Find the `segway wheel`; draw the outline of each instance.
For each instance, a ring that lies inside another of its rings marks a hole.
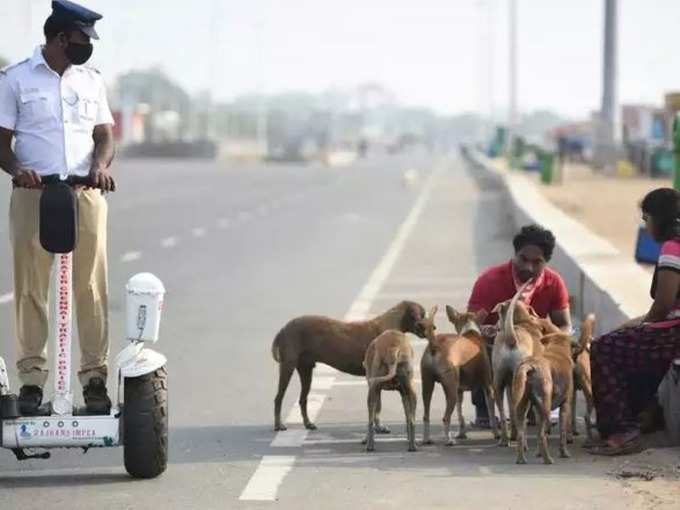
[[[126,470],[132,477],[145,479],[157,477],[166,470],[168,453],[168,428],[167,371],[164,365],[152,373],[137,377],[124,379],[123,433],[124,449],[124,461]]]

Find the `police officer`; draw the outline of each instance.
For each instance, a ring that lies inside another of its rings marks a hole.
[[[42,248],[39,241],[39,206],[41,177],[52,174],[89,176],[93,185],[104,191],[113,191],[116,185],[108,170],[114,155],[113,119],[108,105],[104,83],[98,71],[84,65],[94,51],[90,39],[99,39],[93,25],[103,16],[66,0],[54,0],[51,12],[44,25],[45,44],[36,48],[32,57],[0,70],[0,167],[12,177],[14,184],[10,206],[10,235],[13,249],[16,328],[19,348],[17,366],[22,384],[19,399],[20,409],[23,415],[39,414],[47,375],[48,302],[50,277],[53,256]],[[79,242],[74,253],[74,295],[81,352],[80,380],[87,409],[91,414],[105,414],[110,411],[111,403],[106,390],[107,364],[109,345],[106,239],[107,205],[102,190],[90,188],[76,189],[79,209]]]

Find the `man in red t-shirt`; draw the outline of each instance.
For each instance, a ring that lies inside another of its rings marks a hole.
[[[545,266],[550,261],[555,245],[555,238],[551,232],[537,225],[524,226],[513,240],[515,255],[511,260],[490,268],[483,272],[474,285],[468,304],[468,310],[477,314],[483,333],[491,346],[497,330],[497,314],[491,313],[496,305],[512,298],[520,287],[531,278],[535,281],[524,290],[521,300],[532,307],[542,317],[549,317],[556,326],[567,332],[571,332],[571,326],[568,291],[564,282],[559,273]],[[476,409],[476,426],[487,427],[489,419],[483,391],[473,392],[472,399]]]

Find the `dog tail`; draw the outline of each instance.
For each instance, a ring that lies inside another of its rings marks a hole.
[[[280,352],[279,343],[283,334],[283,330],[282,330],[278,332],[272,343],[271,352],[273,359],[278,363],[280,363],[281,359],[280,358]]]
[[[377,383],[387,382],[392,379],[396,376],[398,361],[398,352],[394,352],[393,360],[390,360],[389,366],[387,374],[383,376],[379,376],[368,378],[368,384],[371,385]]]
[[[523,285],[518,290],[511,300],[507,314],[505,318],[504,329],[504,334],[503,336],[506,343],[509,347],[514,347],[517,345],[518,341],[517,335],[514,326],[514,314],[516,305],[525,289],[531,282],[531,278]]]

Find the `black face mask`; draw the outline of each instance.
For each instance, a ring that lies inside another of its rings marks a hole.
[[[88,61],[91,56],[93,52],[93,45],[90,43],[82,44],[69,41],[68,45],[65,50],[66,58],[74,65],[81,65]]]

